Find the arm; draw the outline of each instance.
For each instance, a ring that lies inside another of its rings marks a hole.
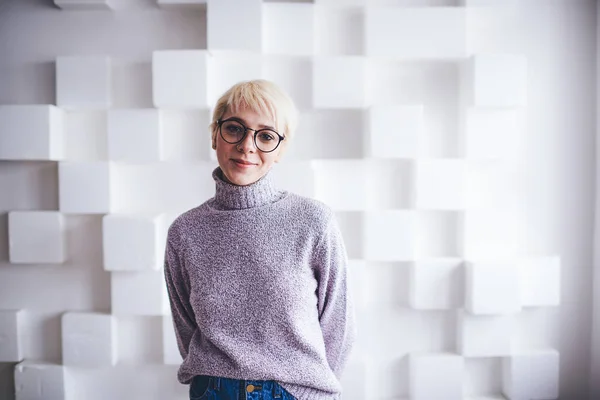
[[[346,250],[343,239],[334,215],[332,214],[325,230],[317,245],[314,258],[318,283],[318,306],[319,318],[329,364],[336,377],[340,379],[356,337],[356,324],[353,304],[347,284],[347,270],[348,262]]]
[[[184,267],[181,263],[178,255],[171,242],[167,240],[164,270],[166,284],[168,292],[177,341],[180,353],[184,360],[187,356],[190,342],[193,335],[197,328],[193,311],[189,301],[190,288],[188,276],[183,269]]]

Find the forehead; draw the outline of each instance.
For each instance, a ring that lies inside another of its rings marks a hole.
[[[242,105],[236,107],[235,105],[229,106],[223,116],[223,119],[235,118],[239,120],[243,123],[250,126],[269,127],[274,129],[276,125],[274,116],[267,110],[259,109],[242,104]]]

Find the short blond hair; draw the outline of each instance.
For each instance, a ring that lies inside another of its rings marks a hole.
[[[212,148],[216,150],[217,130],[217,121],[220,120],[227,111],[236,112],[242,107],[246,107],[259,114],[265,114],[273,120],[278,133],[285,137],[285,141],[282,143],[287,145],[294,135],[298,120],[298,111],[291,97],[273,82],[266,80],[259,79],[257,80],[243,81],[236,84],[226,91],[218,100],[213,112],[212,121],[209,127],[212,134]]]

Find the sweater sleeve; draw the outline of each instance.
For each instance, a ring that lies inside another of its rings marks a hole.
[[[187,357],[189,346],[194,332],[198,329],[195,320],[194,313],[189,301],[190,291],[189,279],[186,273],[178,255],[171,242],[167,241],[165,254],[164,273],[176,337],[180,353],[183,359]]]
[[[356,337],[356,321],[353,303],[348,287],[347,276],[348,259],[344,242],[334,214],[332,214],[325,231],[317,244],[314,261],[316,266],[316,275],[318,282],[318,307],[319,319],[325,345],[327,357],[330,367],[338,379],[340,379]]]

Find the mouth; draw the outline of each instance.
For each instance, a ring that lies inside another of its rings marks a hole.
[[[251,163],[247,161],[236,159],[232,159],[233,162],[237,165],[243,167],[250,167],[255,165],[257,164]]]

